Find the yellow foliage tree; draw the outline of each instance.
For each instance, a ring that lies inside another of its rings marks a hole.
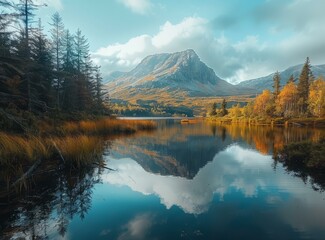
[[[324,117],[325,115],[325,81],[323,77],[320,77],[316,79],[318,80],[313,81],[310,86],[308,104],[310,113],[314,116],[317,117]]]
[[[264,90],[260,95],[256,97],[254,105],[254,110],[253,108],[254,114],[256,114],[258,116],[266,116],[268,115],[268,111],[272,106],[272,99],[273,97],[270,91],[268,90]]]
[[[286,84],[279,94],[276,100],[276,111],[278,115],[286,117],[292,117],[296,115],[297,111],[297,97],[298,99],[297,93],[298,95],[297,87],[294,82],[290,81],[287,85]]]

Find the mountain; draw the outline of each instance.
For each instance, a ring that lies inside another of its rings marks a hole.
[[[272,74],[262,77],[241,82],[236,86],[254,89],[255,89],[256,93],[261,92],[265,89],[267,89],[272,90],[273,82],[273,77],[275,73],[272,73]],[[303,66],[303,64],[298,65],[294,66],[288,68],[280,73],[281,81],[279,85],[284,86],[291,75],[292,73],[296,82],[297,82]],[[313,72],[314,77],[323,76],[325,77],[325,65],[314,65],[316,66],[311,66],[312,74]]]
[[[115,71],[113,72],[112,72],[104,77],[103,79],[103,83],[105,84],[114,80],[124,75],[125,73],[126,72],[119,71]]]
[[[254,92],[244,87],[235,86],[223,80],[216,76],[215,72],[204,63],[200,59],[194,51],[190,49],[182,52],[158,54],[149,56],[142,60],[140,64],[131,71],[107,83],[106,85],[111,97],[117,99],[122,99],[127,100],[132,99],[142,99],[149,96],[152,99],[160,99],[167,95],[174,98],[195,97],[223,96],[230,95],[238,95],[249,94]]]

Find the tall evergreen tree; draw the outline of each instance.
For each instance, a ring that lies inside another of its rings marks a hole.
[[[88,41],[82,33],[80,29],[78,29],[75,35],[74,41],[75,47],[75,65],[77,73],[76,74],[77,88],[78,86],[77,92],[78,110],[82,111],[87,109],[91,100],[91,90],[90,77],[89,73],[91,68],[91,64],[89,61],[89,46]]]
[[[100,72],[100,68],[99,66],[95,66],[95,97],[96,109],[98,112],[102,112],[103,108],[103,98],[106,94],[107,93],[103,91],[102,81],[102,77]]]
[[[52,23],[50,24],[52,27],[51,31],[52,41],[52,53],[55,61],[54,64],[55,77],[56,87],[56,105],[57,109],[60,109],[61,105],[60,101],[61,89],[62,85],[61,80],[62,55],[63,47],[62,40],[64,33],[64,25],[61,16],[56,12],[52,17]]]
[[[299,110],[301,114],[307,114],[308,106],[308,98],[309,92],[310,80],[312,76],[311,68],[310,64],[309,57],[307,57],[301,73],[299,77],[299,80],[297,88],[298,94],[298,98],[299,98],[298,102]]]
[[[23,69],[24,73],[24,79],[23,79],[26,83],[26,89],[27,105],[28,111],[32,111],[32,103],[33,99],[32,92],[32,83],[33,79],[31,77],[31,66],[32,68],[31,59],[31,34],[32,30],[31,23],[35,15],[33,11],[37,10],[38,5],[35,4],[33,0],[20,0],[18,5],[17,3],[18,14],[22,17],[21,20],[23,23],[23,28],[21,32],[21,37],[19,45],[20,45],[20,56],[24,62]]]
[[[216,113],[217,109],[217,104],[218,103],[214,102],[211,107],[209,114],[211,116],[216,116],[217,112]]]
[[[75,61],[76,63],[75,56],[76,56],[74,44],[74,37],[69,30],[66,30],[64,36],[62,40],[63,46],[63,55],[62,68],[63,72],[62,95],[62,106],[63,110],[68,111],[74,110],[77,105],[77,89],[76,74]]]
[[[33,88],[31,88],[35,90],[34,96],[37,96],[38,105],[44,110],[50,105],[52,105],[52,99],[53,93],[52,89],[53,83],[52,85],[53,74],[52,67],[53,69],[52,62],[52,58],[50,50],[50,44],[43,32],[43,28],[40,19],[39,21],[39,25],[35,32],[35,36],[32,40],[31,45],[31,55],[34,63],[32,68],[33,72],[32,76],[34,84]]]
[[[227,107],[227,103],[225,99],[224,98],[221,104],[220,115],[223,116],[227,115],[228,113]]]
[[[276,99],[280,92],[280,80],[281,80],[279,72],[278,71],[274,74],[273,79],[273,93],[274,99]]]
[[[294,83],[294,77],[292,73],[287,81],[287,84],[292,83]]]
[[[11,41],[10,37],[12,32],[8,30],[9,24],[13,21],[11,11],[13,8],[13,4],[10,2],[6,0],[1,0],[0,3],[1,10],[0,13],[0,57],[10,57]]]

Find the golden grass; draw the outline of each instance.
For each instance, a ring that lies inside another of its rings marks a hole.
[[[97,137],[83,135],[51,138],[31,137],[24,137],[6,134],[7,133],[0,133],[0,165],[15,166],[16,163],[28,163],[37,161],[39,159],[44,159],[59,158],[59,152],[61,153],[66,163],[79,167],[84,164],[88,164],[95,160],[93,159],[101,155],[103,147],[103,140]]]
[[[54,146],[54,143],[57,149],[54,150],[60,151],[65,161],[69,162],[68,163],[78,167],[92,163],[100,157],[102,153],[103,147],[103,140],[97,137],[82,135],[77,136],[67,136],[69,137],[51,139]]]
[[[75,134],[79,133],[86,134],[97,134],[102,135],[109,134],[128,133],[132,133],[138,130],[150,130],[155,129],[156,125],[153,121],[143,120],[128,120],[106,119],[102,119],[98,120],[92,121],[69,122],[64,123],[61,129],[64,134]]]
[[[148,130],[156,128],[156,124],[152,121],[132,120],[100,119],[100,120],[73,122],[65,122],[59,129],[49,124],[45,123],[40,126],[40,136],[23,136],[4,133],[0,131],[0,168],[6,167],[13,169],[23,165],[26,166],[31,165],[39,160],[50,160],[64,158],[65,164],[76,167],[79,167],[93,163],[101,157],[104,150],[105,141],[100,136],[114,135],[132,133],[141,130]]]
[[[3,163],[11,164],[16,161],[29,161],[33,162],[40,158],[48,158],[50,155],[49,147],[45,142],[40,139],[36,137],[28,137],[30,138],[6,134],[7,133],[0,133],[0,162]]]

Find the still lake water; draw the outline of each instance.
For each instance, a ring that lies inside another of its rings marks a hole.
[[[108,167],[115,171],[94,169],[76,176],[71,176],[67,173],[55,175],[50,193],[46,193],[37,204],[22,204],[7,213],[7,220],[2,226],[10,226],[11,232],[6,234],[7,238],[14,238],[22,237],[28,239],[35,237],[54,239],[151,239],[325,239],[325,201],[324,182],[298,172],[291,171],[272,157],[283,144],[303,139],[316,140],[324,135],[324,131],[299,128],[248,127],[227,125],[219,126],[200,122],[193,124],[181,124],[179,120],[159,120],[156,132],[143,132],[135,135],[109,140],[103,157]]]

